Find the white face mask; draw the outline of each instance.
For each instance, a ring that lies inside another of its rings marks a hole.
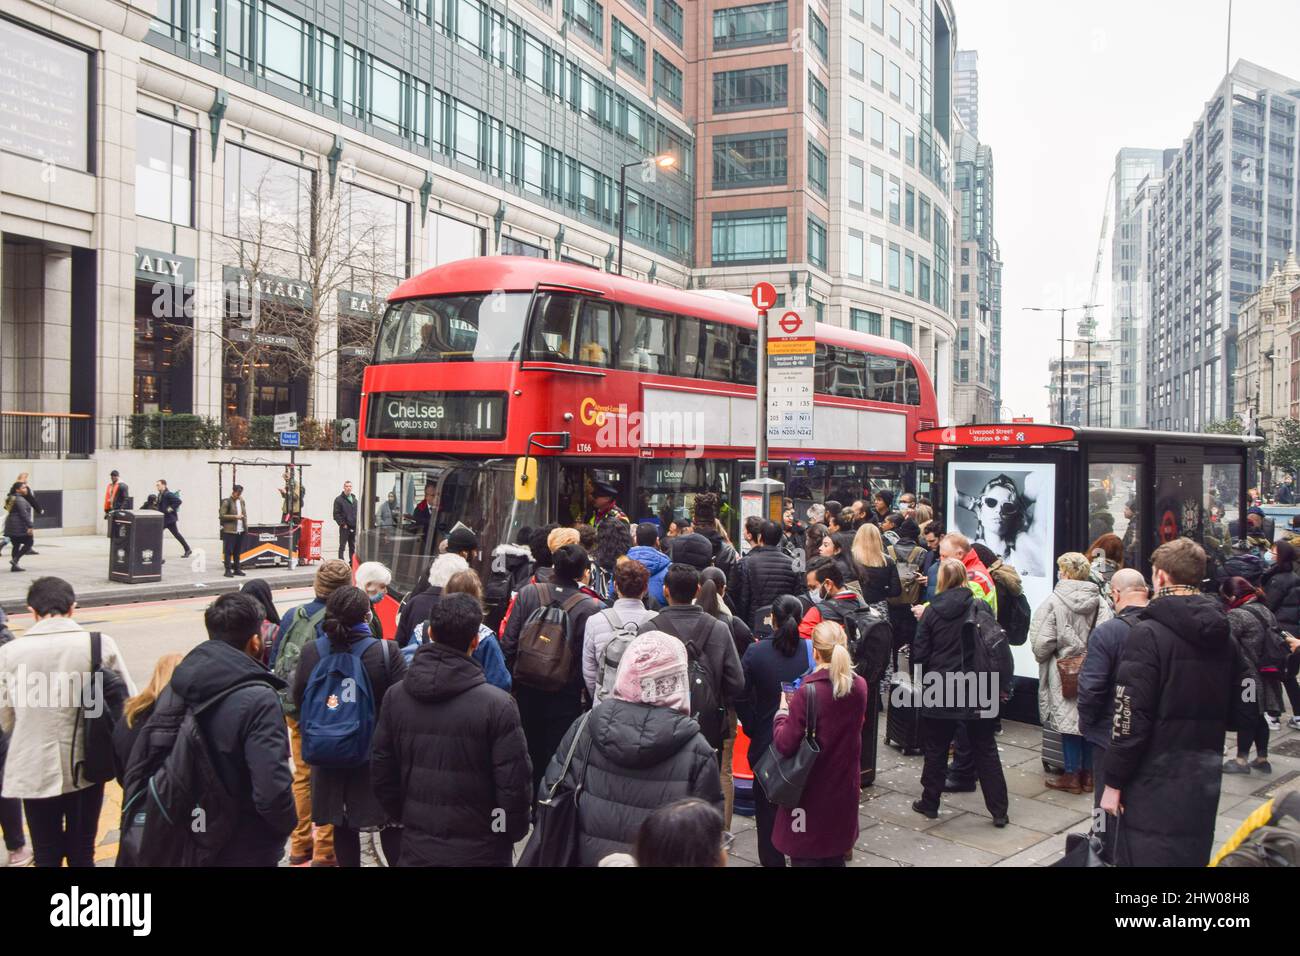
[[[823,596],[820,590],[817,589],[808,591],[810,598],[814,604],[818,604],[823,600]]]

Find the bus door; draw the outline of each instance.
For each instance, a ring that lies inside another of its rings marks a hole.
[[[629,462],[613,460],[604,462],[587,460],[580,461],[566,460],[560,464],[557,497],[556,521],[565,527],[593,520],[595,510],[592,493],[597,482],[611,484],[618,492],[615,504],[631,516],[631,470]]]
[[[695,498],[702,493],[710,492],[719,495],[721,516],[731,532],[729,520],[739,504],[732,501],[731,462],[700,458],[664,457],[638,460],[635,496],[630,507],[625,508],[633,522],[647,522],[657,524],[665,533],[674,519],[693,514]]]

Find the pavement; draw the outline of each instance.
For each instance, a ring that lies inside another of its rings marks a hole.
[[[38,554],[22,558],[23,572],[10,573],[8,559],[11,552],[7,547],[0,562],[0,606],[9,616],[24,611],[26,591],[32,580],[44,575],[56,575],[69,581],[77,592],[79,606],[86,607],[156,601],[235,591],[253,576],[265,578],[273,589],[309,585],[314,575],[314,566],[262,568],[245,568],[246,577],[224,578],[220,539],[185,535],[194,554],[183,560],[181,546],[168,534],[164,534],[164,562],[161,582],[133,585],[108,580],[109,542],[107,536],[37,536],[36,543]],[[321,555],[332,558],[337,552],[337,528],[326,525]]]

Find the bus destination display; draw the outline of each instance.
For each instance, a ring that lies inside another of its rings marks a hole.
[[[505,436],[505,394],[496,392],[444,392],[422,391],[377,393],[371,395],[367,419],[367,437],[377,439],[453,440],[502,440]]]

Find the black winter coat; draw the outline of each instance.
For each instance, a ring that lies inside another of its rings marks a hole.
[[[760,609],[769,606],[781,595],[798,593],[801,589],[799,577],[794,570],[789,555],[777,547],[757,546],[736,564],[733,574],[733,581],[729,583],[727,593],[731,597],[738,616],[747,624],[752,626],[754,613]]]
[[[580,865],[593,866],[610,853],[630,852],[640,826],[654,811],[679,799],[695,797],[711,802],[720,813],[725,808],[715,753],[692,718],[669,708],[608,698],[594,708],[579,740],[566,778],[571,785],[581,780],[584,786],[578,809]],[[537,793],[543,799],[559,779],[566,755],[583,720],[579,718],[568,730],[547,769]]]
[[[219,640],[208,640],[198,645],[180,662],[155,706],[154,714],[199,703],[239,683],[251,681],[266,685],[235,690],[207,711],[198,719],[226,790],[234,796],[239,823],[229,846],[213,865],[226,866],[273,866],[282,856],[286,840],[298,822],[293,795],[288,734],[277,692],[284,683],[243,652]]]
[[[312,820],[319,824],[344,825],[354,829],[379,826],[394,822],[381,806],[371,786],[369,762],[353,768],[312,767],[311,777]],[[383,716],[383,702],[389,688],[401,682],[406,672],[406,663],[395,642],[380,640],[362,654],[362,664],[368,677],[376,710],[376,727]],[[314,668],[321,658],[316,640],[311,640],[303,646],[292,688],[292,698],[301,713],[302,699]],[[349,646],[359,638],[350,638]]]
[[[603,609],[604,605],[593,597],[577,604],[570,614],[570,634],[573,642],[571,671],[568,683],[559,693],[579,700],[586,689],[581,673],[583,643],[588,618]],[[537,587],[527,586],[519,591],[500,641],[506,666],[513,673],[523,626],[541,603]],[[563,605],[579,589],[576,583],[551,576],[549,580],[554,604]]]
[[[750,740],[749,751],[751,766],[769,749],[773,736],[773,721],[779,707],[781,696],[781,683],[791,683],[812,668],[808,651],[812,644],[801,639],[794,655],[787,658],[769,637],[749,647],[741,660],[745,684],[743,694],[736,702],[736,711]]]
[[[1085,659],[1078,678],[1077,703],[1080,733],[1091,743],[1104,748],[1109,748],[1114,711],[1116,678],[1123,647],[1143,607],[1128,606],[1122,609],[1116,617],[1107,620],[1096,626],[1089,637]]]
[[[1001,704],[992,691],[1010,692],[1010,648],[1004,641],[1001,646],[1006,650],[1001,661],[993,661],[983,658],[992,667],[981,667],[975,642],[983,640],[979,627],[997,626],[991,610],[984,601],[976,601],[968,587],[955,587],[937,594],[923,613],[911,645],[911,666],[923,675],[975,674],[977,692],[976,700],[943,701],[947,706],[925,707],[923,714],[928,717],[961,720],[995,716]],[[972,609],[975,615],[986,615],[987,621],[971,620]],[[989,683],[991,674],[997,674],[997,684]]]
[[[688,564],[702,571],[712,564],[714,554],[712,542],[702,534],[692,533],[667,539],[669,556],[673,562]]]
[[[442,587],[427,586],[424,590],[411,595],[403,602],[399,615],[394,639],[399,647],[403,647],[409,642],[414,630],[420,623],[427,622],[434,606],[441,597]]]
[[[1265,592],[1265,601],[1269,609],[1274,613],[1283,629],[1300,625],[1300,577],[1291,569],[1285,569],[1275,566],[1266,571],[1263,577],[1263,588]]]
[[[1241,689],[1250,669],[1232,640],[1226,613],[1216,597],[1197,595],[1160,597],[1150,603],[1125,641],[1116,676],[1116,714],[1111,743],[1104,763],[1105,785],[1119,789],[1124,810],[1117,836],[1118,864],[1134,866],[1206,866],[1211,855],[1221,783],[1221,770],[1225,731],[1253,724],[1257,716],[1243,703]]]
[[[890,558],[886,557],[884,565],[879,567],[855,566],[861,588],[863,601],[868,604],[878,603],[901,594],[901,583],[896,563]]]
[[[399,866],[511,866],[512,845],[526,835],[529,827],[532,772],[518,710],[511,695],[487,683],[481,667],[467,654],[430,642],[417,650],[404,680],[388,694],[375,738],[371,769],[373,790],[388,816],[404,826]]]

